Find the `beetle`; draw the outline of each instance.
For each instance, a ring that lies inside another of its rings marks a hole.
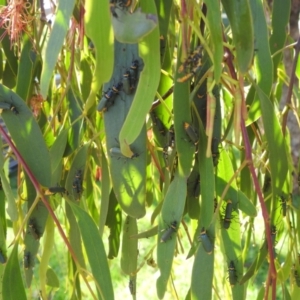
[[[119,0],[117,1],[117,5],[118,5],[123,8],[126,7],[127,7],[127,8],[131,6],[132,2],[132,0]]]
[[[38,231],[35,219],[30,219],[29,221],[28,228],[29,226],[29,231],[35,240],[39,240],[41,236],[40,232]]]
[[[262,188],[263,193],[267,193],[270,190],[271,186],[272,183],[271,178],[269,173],[268,172],[265,176],[264,180],[263,189]]]
[[[276,246],[276,239],[277,229],[275,225],[271,225],[271,237],[272,247],[274,258],[276,257],[275,244]]]
[[[281,195],[280,200],[282,210],[282,214],[284,218],[285,217],[287,212],[287,201],[286,197],[282,196]]]
[[[168,146],[174,149],[175,147],[175,136],[174,125],[171,125],[168,132]]]
[[[82,170],[77,170],[75,174],[75,177],[73,181],[73,186],[72,184],[73,191],[76,195],[77,196],[77,200],[79,200],[81,194],[83,189],[82,190],[82,185],[83,177],[82,179],[83,174]]]
[[[168,162],[169,157],[168,146],[165,146],[162,151],[162,154],[166,165],[168,165],[168,164],[169,160]]]
[[[226,205],[224,218],[223,221],[223,225],[224,229],[229,229],[231,223],[233,207],[233,204],[231,200],[228,200]]]
[[[104,111],[104,112],[108,110],[108,102],[110,99],[112,100],[111,101],[110,103],[113,103],[114,100],[112,99],[111,98],[115,95],[114,94],[112,90],[113,89],[108,89],[104,94],[101,99],[97,107],[97,110],[100,112]]]
[[[1,264],[5,264],[7,260],[1,249],[0,250],[0,262]]]
[[[159,119],[154,111],[151,111],[150,114],[153,124],[154,125],[156,126],[158,130],[161,134],[161,135],[165,136],[166,130],[165,132],[165,127],[162,121]]]
[[[215,212],[218,206],[218,203],[217,198],[214,198],[214,212]]]
[[[130,72],[131,80],[131,89],[135,89],[137,80],[138,79],[138,75],[139,61],[137,60],[133,60],[132,64],[131,64],[129,72]]]
[[[24,269],[26,270],[30,268],[31,266],[31,257],[30,252],[25,253],[24,251],[24,257],[23,261]]]
[[[202,243],[204,250],[208,253],[206,254],[211,254],[213,250],[213,245],[210,239],[207,234],[205,227],[202,227],[200,234],[200,239]]]
[[[297,286],[300,287],[300,277],[297,270],[296,269],[295,265],[293,265],[293,273],[295,280]]]
[[[217,138],[213,138],[212,140],[211,147],[211,151],[213,159],[213,162],[214,166],[217,166],[219,159],[220,154],[219,149],[219,140]]]
[[[116,6],[117,8],[115,1],[116,0],[110,0],[110,11],[113,17],[118,18],[118,16],[116,12]]]
[[[108,111],[109,108],[114,105],[114,102],[119,93],[120,92],[123,85],[122,81],[121,83],[120,81],[118,84],[114,85],[105,92],[100,101],[97,107],[97,110],[100,112],[104,112]]]
[[[125,93],[129,95],[130,94],[132,93],[133,89],[131,87],[131,75],[129,71],[126,71],[123,75],[122,84],[123,82],[123,89]]]
[[[118,95],[121,90],[121,89],[123,85],[123,84],[124,83],[120,82],[117,84],[112,86],[112,90],[115,95]]]
[[[177,231],[177,227],[178,223],[175,219],[169,226],[164,232],[161,237],[160,242],[165,242],[171,238],[173,233]]]
[[[110,10],[113,16],[113,17],[118,18],[118,16],[116,12],[116,8],[120,9],[129,8],[131,6],[132,2],[132,0],[110,0]]]
[[[131,295],[136,295],[136,291],[135,284],[132,278],[131,280],[130,278],[129,283],[129,288]]]
[[[48,190],[51,194],[55,195],[56,193],[60,193],[61,195],[64,194],[68,195],[69,194],[68,191],[63,187],[57,186],[55,187],[49,187]]]
[[[276,239],[277,229],[275,225],[272,225],[271,228],[271,238],[273,247],[275,247],[276,241]]]
[[[196,131],[192,125],[187,122],[183,122],[184,129],[186,133],[189,137],[191,141],[195,145],[197,145],[199,141],[199,137]]]
[[[10,110],[12,112],[16,115],[20,113],[19,112],[15,106],[13,104],[4,102],[0,102],[0,109],[6,110]]]
[[[178,69],[179,74],[190,67],[190,73],[189,73],[182,77],[177,79],[178,82],[185,82],[197,73],[201,66],[202,52],[202,45],[198,46],[192,54],[188,56],[186,60],[183,63]]]
[[[200,194],[200,174],[197,174],[196,181],[193,188],[193,194],[195,198],[198,198]]]
[[[237,278],[238,279],[236,272],[236,269],[233,261],[231,260],[229,264],[228,271],[228,276],[229,282],[232,288],[237,282]]]

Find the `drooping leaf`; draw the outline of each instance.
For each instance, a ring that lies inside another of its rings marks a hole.
[[[97,291],[99,299],[114,299],[114,295],[111,278],[106,257],[104,246],[95,223],[87,213],[75,204],[69,202],[70,205],[78,221],[78,224],[86,251],[88,260],[92,271],[93,276],[96,281],[99,288]]]
[[[13,300],[16,299],[24,300],[27,299],[25,290],[21,274],[20,269],[18,254],[18,244],[17,242],[14,246],[6,265],[5,271],[3,275],[2,288],[2,295],[3,299]]]
[[[40,85],[41,89],[41,93],[44,99],[47,99],[48,90],[51,79],[53,76],[53,72],[55,68],[59,54],[63,46],[64,39],[66,35],[67,31],[69,27],[69,22],[72,15],[73,9],[75,4],[75,0],[68,0],[64,1],[60,1],[58,4],[55,20],[52,28],[50,34],[49,38],[45,47],[44,59],[43,60],[43,67],[41,77],[41,83]]]
[[[50,155],[45,143],[42,133],[32,113],[22,99],[12,91],[0,84],[0,103],[5,103],[9,105],[10,109],[3,110],[2,117],[13,140],[18,150],[24,159],[33,174],[43,186],[49,186],[51,183],[51,174]],[[11,110],[15,107],[15,111]]]

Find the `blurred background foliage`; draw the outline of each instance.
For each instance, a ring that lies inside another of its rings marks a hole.
[[[0,175],[0,292],[3,299],[138,299],[296,299],[300,288],[300,200],[299,196],[300,176],[299,152],[300,136],[298,79],[300,75],[298,27],[299,1],[221,0],[139,0],[78,0],[50,1],[0,0],[0,96],[2,147]]]

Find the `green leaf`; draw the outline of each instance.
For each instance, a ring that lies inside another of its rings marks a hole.
[[[92,272],[94,278],[96,282],[99,289],[97,289],[99,299],[114,299],[114,295],[111,278],[109,270],[105,251],[103,243],[95,223],[89,215],[77,205],[70,202],[69,203],[78,221],[78,225],[81,233],[82,238],[85,248],[87,256]]]
[[[288,164],[285,143],[278,119],[276,115],[273,107],[270,100],[264,92],[256,85],[256,88],[260,102],[260,107],[262,112],[262,116],[264,127],[266,139],[268,143],[269,156],[271,172],[272,184],[272,188],[275,195],[281,193],[282,188],[287,176],[288,168]]]
[[[243,273],[243,263],[240,259],[242,253],[241,244],[241,238],[240,225],[239,221],[232,220],[231,224],[229,229],[221,229],[222,242],[223,242],[225,254],[227,260],[228,270],[231,263],[232,263],[234,267],[233,276],[236,280],[236,284],[231,283],[232,292],[232,296],[234,300],[240,299],[240,300],[244,299],[244,285],[239,284],[239,278]]]
[[[193,155],[195,151],[195,144],[191,143],[187,134],[184,128],[184,122],[191,124],[191,116],[189,98],[189,82],[181,83],[176,80],[182,75],[176,72],[174,83],[174,97],[173,101],[174,121],[174,126],[176,141],[176,149],[178,153],[179,167],[179,172],[186,177],[188,177],[191,171],[191,167],[192,163]],[[180,50],[178,53],[178,60],[181,56]]]
[[[159,32],[157,27],[153,32],[146,36],[143,42],[139,43],[139,54],[143,61],[144,65],[142,72],[140,73],[139,80],[134,99],[127,116],[121,131],[119,135],[120,145],[123,154],[126,148],[126,144],[129,145],[133,143],[140,133],[144,125],[146,116],[151,106],[158,86],[160,75],[160,63],[158,59],[159,55]],[[156,9],[153,0],[140,2],[144,11],[152,13],[156,13]],[[144,93],[146,89],[148,93]],[[139,100],[143,98],[143,102]]]
[[[47,280],[47,285],[54,288],[59,288],[60,285],[59,280],[59,279],[53,269],[49,267],[47,270],[46,276]]]
[[[101,205],[99,223],[99,232],[102,237],[103,234],[104,228],[106,221],[109,207],[109,203],[111,188],[112,187],[108,166],[108,162],[106,157],[105,156],[102,147],[101,156],[101,164],[102,168],[101,171],[102,175],[101,186]]]
[[[177,223],[177,230],[180,224],[184,208],[186,195],[186,179],[176,174],[168,189],[163,205],[161,215],[159,219],[159,223],[157,251],[157,264],[160,271],[160,275],[156,282],[157,292],[158,297],[161,299],[163,298],[165,293],[169,277],[170,276],[176,243],[176,233],[174,232],[170,238],[164,242],[161,242],[161,238],[164,233],[164,231],[170,229],[170,225],[176,221]]]
[[[84,176],[87,159],[87,155],[89,147],[90,147],[90,143],[87,143],[84,145],[78,150],[73,159],[71,168],[68,173],[66,180],[66,184],[65,187],[68,192],[69,192],[69,196],[72,200],[79,201],[82,195],[83,189],[82,185],[82,181]],[[78,182],[80,185],[79,191],[73,188],[76,177],[78,174],[78,172],[81,172],[81,176],[80,183]]]
[[[17,53],[16,55],[15,51],[12,51],[10,38],[9,37],[5,32],[4,27],[2,27],[0,31],[1,37],[3,33],[5,35],[3,39],[1,41],[2,46],[7,60],[6,59],[6,64],[5,68],[9,67],[10,71],[11,76],[12,75],[14,83],[18,72],[18,62],[19,64]],[[5,78],[3,75],[3,80],[5,80]],[[5,84],[4,81],[3,84]]]
[[[238,204],[238,208],[242,211],[247,215],[252,217],[256,217],[257,215],[257,211],[255,206],[250,200],[242,191],[230,187],[225,195],[225,199],[230,199],[234,203]],[[227,185],[227,182],[223,181],[222,179],[218,178],[217,181],[217,187],[216,191],[218,196],[222,195],[224,190]]]
[[[120,9],[115,9],[113,13],[117,15],[117,17],[113,16],[112,18],[112,22],[114,30],[115,37],[119,42],[124,43],[129,43],[134,44],[139,42],[152,31],[154,30],[157,25],[157,16],[153,14],[146,13],[142,13],[140,8],[131,13],[127,13],[127,11],[123,11]]]
[[[73,11],[75,0],[65,0],[58,3],[55,19],[52,29],[51,29],[49,38],[45,47],[45,52],[43,58],[43,67],[41,77],[41,82],[40,86],[42,95],[45,100],[47,98],[48,90],[51,79],[53,76],[53,72],[58,59],[59,54],[63,46],[64,40],[65,37],[69,28],[69,24]]]
[[[121,268],[124,273],[128,275],[134,275],[137,270],[138,247],[138,239],[133,239],[132,240],[131,235],[136,235],[138,231],[136,219],[132,218],[129,216],[127,216],[124,223],[123,230],[122,244],[121,261]]]
[[[11,300],[16,300],[16,299],[20,300],[27,299],[23,282],[21,274],[19,262],[18,257],[18,243],[16,243],[13,248],[9,258],[7,262],[3,276],[2,287],[2,299]]]
[[[288,25],[291,9],[291,0],[286,1],[274,0],[272,7],[273,7],[272,14],[272,33],[269,41],[270,45],[270,49],[272,54],[284,48],[286,41],[287,36],[287,32],[286,28]],[[282,60],[283,53],[279,51],[279,53],[272,57],[273,63],[273,73],[274,71],[273,78],[276,79],[277,77],[277,68],[279,64]]]
[[[255,19],[253,23],[250,9],[249,0],[238,1],[236,0],[222,0],[223,7],[228,17],[231,27],[233,37],[233,41],[236,48],[236,52],[238,69],[241,73],[246,73],[249,68],[253,58],[254,42],[253,28],[253,24],[255,24]]]
[[[11,110],[4,110],[2,113],[2,117],[13,140],[18,150],[34,175],[43,186],[49,186],[51,183],[51,176],[50,155],[45,143],[42,133],[31,112],[22,99],[12,91],[0,84],[0,103],[7,103],[14,106],[18,112],[18,114],[13,113]]]
[[[142,218],[145,214],[145,197],[146,175],[146,157],[147,153],[146,142],[146,133],[145,118],[136,109],[133,120],[129,119],[130,112],[128,113],[129,110],[133,112],[133,106],[132,101],[135,94],[128,94],[121,92],[115,97],[114,104],[105,112],[103,112],[104,116],[106,139],[106,144],[111,177],[114,191],[117,199],[125,213],[135,218]],[[107,90],[115,84],[114,78],[119,78],[123,75],[119,73],[124,67],[129,68],[132,64],[132,59],[141,61],[138,57],[137,45],[125,44],[121,44],[115,40],[115,59],[114,74],[111,81],[103,87]],[[134,136],[134,141],[130,146],[126,142],[127,136],[122,137],[120,131],[124,122],[131,125],[135,124],[134,129],[139,126],[136,122],[136,116],[142,122],[138,132],[138,136]],[[130,153],[127,156],[122,154],[120,148],[123,141]],[[118,135],[122,141],[118,142]]]
[[[108,244],[109,248],[107,258],[112,259],[118,256],[119,249],[120,245],[120,236],[122,224],[122,211],[119,204],[118,203],[114,193],[112,189],[110,195],[109,200],[109,205],[108,209],[107,216],[105,216],[106,223],[104,224],[109,227],[110,231],[110,233],[108,237]]]
[[[254,64],[255,62],[255,69],[257,78],[257,82],[259,86],[264,92],[265,94],[269,96],[271,89],[272,85],[273,71],[273,66],[268,38],[268,30],[263,6],[261,0],[251,0],[250,3],[252,14],[254,28],[255,44],[255,51],[256,49]]]
[[[68,134],[68,129],[64,129],[58,134],[50,150],[51,162],[51,167],[52,171],[56,170],[59,165],[60,165],[66,146]],[[52,184],[56,184],[58,183],[54,183]]]
[[[1,48],[0,51],[0,78],[2,81],[3,75],[4,65],[3,52]]]
[[[16,221],[18,218],[18,212],[16,203],[14,195],[13,196],[12,188],[6,176],[3,167],[4,169],[4,158],[3,154],[0,154],[0,171],[1,183],[3,190],[6,196],[2,195],[3,199],[2,198],[3,211],[3,215],[2,215],[1,216],[2,222],[5,222],[6,218],[5,213],[5,206],[7,205],[7,212],[12,222]],[[0,143],[1,149],[3,146],[2,140],[1,139]],[[5,202],[5,197],[6,197],[7,204]],[[2,213],[2,211],[1,210],[1,215]]]
[[[33,76],[34,68],[37,58],[37,54],[33,49],[32,41],[27,37],[25,37],[25,39],[22,51],[20,58],[20,64],[19,64],[17,80],[16,92],[20,97],[26,101],[29,99],[31,88],[34,79]],[[24,74],[28,74],[25,77]]]
[[[220,156],[220,161],[218,167],[218,176],[216,180],[217,181],[216,188],[216,192],[218,196],[222,195],[225,188],[229,188],[227,192],[224,196],[223,200],[228,201],[226,200],[231,200],[235,209],[239,208],[246,214],[254,218],[257,214],[256,207],[250,200],[242,191],[237,188],[236,180],[233,180],[229,187],[227,187],[228,182],[233,178],[234,172],[233,167],[228,154],[226,150],[222,150]]]
[[[82,239],[79,228],[78,224],[74,215],[73,211],[67,203],[66,204],[66,214],[68,221],[70,225],[69,234],[70,243],[73,250],[76,256],[81,267],[84,268],[86,266],[83,254],[82,245]]]
[[[39,272],[39,276],[41,291],[41,296],[43,297],[47,297],[46,285],[55,287],[59,287],[59,284],[58,279],[55,273],[52,269],[48,267],[48,264],[54,247],[54,223],[53,219],[49,216],[48,216],[46,225],[45,230],[45,235],[43,241],[43,251],[42,255],[40,259]]]
[[[95,102],[96,96],[100,88],[103,83],[108,81],[112,73],[113,68],[114,50],[113,44],[114,42],[113,31],[111,26],[111,22],[109,12],[109,5],[108,1],[89,0],[85,5],[85,28],[87,36],[92,40],[94,47],[95,51],[96,61],[91,87],[91,91],[86,103],[85,110],[86,112],[92,107]],[[99,12],[101,12],[101,17],[99,17]]]
[[[196,253],[192,271],[191,288],[191,299],[212,299],[212,289],[213,291],[212,285],[214,266],[214,254],[210,254],[210,255],[206,253],[203,247],[199,247],[197,253]]]
[[[71,129],[69,131],[68,142],[67,146],[65,150],[64,156],[68,156],[78,148],[80,144],[83,133],[83,119],[79,118],[82,116],[82,100],[79,96],[75,94],[73,90],[70,88],[67,93],[68,109],[69,114],[70,122],[72,125]]]
[[[157,235],[158,231],[158,225],[155,226],[147,230],[134,235],[131,235],[131,238],[134,239],[148,238],[153,236]]]
[[[199,124],[200,138],[201,142],[199,143],[198,156],[199,163],[200,183],[201,198],[200,209],[200,213],[198,222],[198,226],[203,227],[207,229],[211,222],[214,210],[214,200],[215,196],[214,194],[215,186],[214,171],[212,157],[206,157],[207,138],[203,127],[201,123]],[[211,225],[210,232],[213,235],[215,229]]]
[[[218,0],[205,0],[207,7],[207,17],[208,25],[210,32],[212,43],[212,52],[214,53],[213,57],[214,73],[214,78],[217,84],[219,83],[221,75],[222,70],[223,50],[222,24],[221,16],[220,3]]]

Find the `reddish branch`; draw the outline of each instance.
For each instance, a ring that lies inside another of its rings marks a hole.
[[[41,189],[41,187],[38,181],[33,174],[27,164],[18,150],[2,126],[0,126],[0,131],[3,136],[13,151],[17,158],[19,163],[21,164],[26,172],[42,201],[49,212],[55,223],[61,236],[65,243],[69,251],[75,262],[79,265],[79,262],[66,236],[55,214],[46,198],[43,193]],[[88,282],[86,280],[84,275],[83,277],[90,291],[93,293],[90,286]]]
[[[263,195],[255,170],[253,163],[252,156],[252,149],[246,127],[242,112],[240,112],[242,116],[240,125],[244,143],[246,159],[248,163],[248,167],[252,177],[253,181],[260,203],[262,211],[262,215],[264,220],[265,229],[269,255],[270,259],[270,266],[266,283],[265,294],[265,299],[269,299],[268,298],[269,287],[271,283],[272,289],[272,299],[276,299],[276,278],[277,276],[274,261],[273,246],[271,236],[270,220],[268,212],[265,204]],[[224,47],[224,50],[226,58],[225,64],[226,62],[231,77],[236,80],[238,79],[234,68],[233,61],[233,55],[227,47]],[[225,42],[225,37],[223,33],[224,40]],[[242,101],[245,101],[244,96]]]

